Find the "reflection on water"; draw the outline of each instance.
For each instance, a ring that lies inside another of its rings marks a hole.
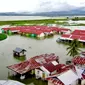
[[[44,81],[40,79],[34,79],[36,78],[32,76],[30,77],[29,78],[24,80],[19,80],[21,79],[13,77],[11,78],[10,76],[10,79],[17,80],[21,82],[26,84],[27,85],[49,85],[47,83],[49,82],[45,81]]]
[[[13,50],[17,47],[19,47],[27,50],[26,55],[26,60],[30,58],[31,57],[42,54],[49,53],[54,53],[59,56],[60,56],[60,62],[64,63],[66,59],[68,56],[66,56],[67,52],[66,51],[66,46],[65,46],[61,44],[56,43],[56,41],[57,37],[60,37],[58,36],[54,36],[53,38],[43,39],[45,40],[39,40],[28,38],[18,35],[13,35],[15,36],[9,36],[9,38],[3,41],[0,41],[0,79],[7,79],[8,75],[8,69],[5,67],[7,66],[21,62],[20,60],[13,57]]]
[[[18,57],[19,56],[13,56],[14,58],[20,61],[25,61],[26,60],[26,56],[22,56]]]

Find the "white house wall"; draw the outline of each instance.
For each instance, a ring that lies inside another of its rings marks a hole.
[[[42,33],[41,34],[36,37],[44,37],[45,35],[46,34]]]
[[[35,75],[39,77],[39,78],[43,78],[43,72],[45,74],[45,78],[46,78],[50,75],[49,74],[38,69],[35,69]]]
[[[48,80],[48,85],[55,85],[49,81]]]
[[[41,70],[37,69],[35,69],[35,75],[39,77],[39,78],[43,78],[42,77],[43,72]]]
[[[45,78],[49,77],[49,74],[48,74],[44,72],[45,74]]]
[[[40,37],[44,37],[45,36],[43,32],[42,34],[41,32]]]

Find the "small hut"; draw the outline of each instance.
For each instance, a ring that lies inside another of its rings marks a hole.
[[[17,57],[24,56],[25,56],[24,52],[27,52],[25,51],[27,50],[23,49],[17,47],[14,51],[13,49],[13,56],[19,56]]]

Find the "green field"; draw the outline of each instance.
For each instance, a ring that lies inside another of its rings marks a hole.
[[[8,25],[6,24],[11,25],[18,25],[31,24],[35,25],[38,24],[51,24],[56,23],[57,24],[56,20],[57,21],[65,21],[67,20],[67,18],[64,18],[60,19],[49,19],[37,20],[23,20],[11,21],[0,21],[0,25]],[[58,22],[58,23],[59,23],[60,22]],[[61,24],[62,24],[62,23],[61,22]]]
[[[76,17],[68,18],[70,17],[65,17],[63,18],[58,18],[52,19],[48,19],[34,20],[19,20],[15,21],[17,20],[13,21],[15,20],[11,21],[0,21],[0,25],[7,25],[16,26],[20,26],[24,25],[22,26],[27,25],[41,25],[39,24],[43,25],[54,24],[59,25],[72,26],[85,26],[85,24],[81,23],[81,24],[72,25],[68,24],[68,22],[66,21],[70,20],[77,21],[81,20],[85,20],[85,17]]]

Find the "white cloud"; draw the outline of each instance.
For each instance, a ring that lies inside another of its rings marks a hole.
[[[34,11],[36,8],[39,2],[37,1],[39,0],[0,0],[0,12],[9,12],[16,11],[14,12],[19,11]]]
[[[84,6],[85,8],[85,0],[66,0],[68,4],[69,2],[69,4],[77,7],[81,7]]]
[[[74,6],[71,5],[64,0],[42,0],[44,1],[41,0],[41,1],[38,8],[35,10],[39,12],[43,12],[50,11],[48,12],[53,11],[61,11],[65,10],[66,11],[73,9],[74,9]]]
[[[0,0],[0,12],[13,12],[22,11],[35,12],[50,11],[61,11],[66,10],[67,11],[73,9],[75,9],[77,7],[85,7],[85,0]]]

